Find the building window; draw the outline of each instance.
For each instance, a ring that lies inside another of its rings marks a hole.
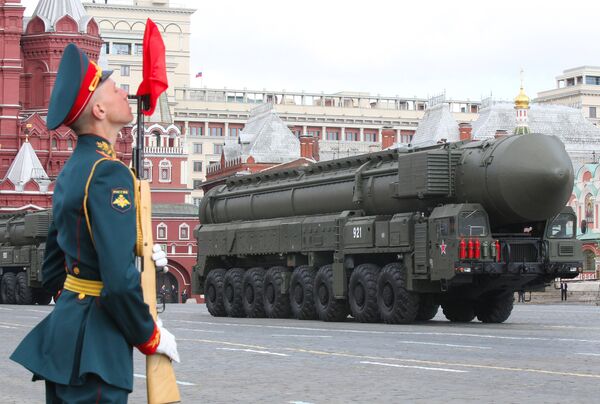
[[[596,107],[589,107],[589,118],[597,118]]]
[[[192,253],[192,246],[190,243],[188,246],[188,252],[187,252],[190,256]]]
[[[203,132],[203,128],[200,126],[190,126],[190,135],[193,136],[202,136]]]
[[[134,44],[134,54],[137,55],[142,55],[143,53],[143,44],[139,43],[135,43],[137,44]]]
[[[211,127],[210,130],[210,136],[221,137],[223,136],[223,128],[219,127]]]
[[[364,141],[367,142],[377,142],[377,133],[367,132],[365,132],[364,135]]]
[[[213,150],[213,154],[218,154],[219,156],[222,152],[223,150],[223,144],[214,144],[213,146],[214,152]]]
[[[52,150],[57,150],[58,146],[57,148],[57,140],[56,138],[52,138],[51,142],[51,146]]]
[[[159,167],[159,181],[162,182],[171,182],[171,165],[170,161],[166,160],[164,160],[160,162]]]
[[[193,180],[193,189],[198,190],[198,189],[202,189],[201,185],[203,181],[201,180]],[[199,199],[201,198],[194,198],[194,200]]]
[[[193,199],[192,197],[193,203],[195,206],[199,206],[201,202],[202,198],[200,198],[194,197]],[[198,181],[199,183],[202,181]]]
[[[167,238],[167,227],[164,223],[160,223],[157,227],[157,239],[164,240]]]
[[[144,159],[143,164],[143,179],[145,179],[151,182],[152,180],[152,166],[153,166],[151,161],[147,159]]]
[[[326,136],[326,140],[339,140],[337,132],[327,132]]]
[[[308,136],[318,138],[320,137],[320,131],[316,130],[310,130],[312,131],[308,131]]]
[[[188,240],[189,238],[189,225],[185,224],[181,224],[179,228],[179,236],[180,240]]]
[[[202,172],[202,161],[193,161],[193,171],[196,172]]]
[[[345,135],[345,140],[348,141],[358,141],[359,139],[359,134],[356,132],[346,132]]]
[[[171,254],[176,254],[176,248],[175,244],[172,244],[171,247]]]
[[[196,154],[202,154],[202,143],[193,143],[193,153]]]
[[[239,135],[240,129],[238,128],[229,128],[229,136],[232,137],[236,137],[236,139]]]
[[[129,94],[129,85],[127,84],[121,84],[120,86],[125,92]]]
[[[67,149],[69,150],[73,150],[73,140],[69,138],[67,140]]]
[[[127,43],[113,43],[112,48],[113,54],[120,55],[129,55],[131,52],[131,45]]]
[[[590,85],[600,85],[600,76],[585,76],[585,84]]]
[[[102,45],[103,47],[103,49],[105,54],[109,54],[110,46],[111,45],[107,42]]]
[[[121,65],[120,70],[121,77],[122,76],[130,76],[130,66],[128,65]]]
[[[302,131],[300,129],[296,129],[291,132],[297,137],[300,137],[302,135]]]

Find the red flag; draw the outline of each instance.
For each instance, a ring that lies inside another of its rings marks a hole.
[[[150,95],[150,101],[149,109],[143,110],[143,114],[149,116],[154,112],[158,98],[168,87],[166,68],[165,46],[162,38],[157,26],[151,19],[147,19],[143,42],[143,80],[138,89],[136,95]]]

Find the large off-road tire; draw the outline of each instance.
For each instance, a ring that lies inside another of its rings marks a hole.
[[[27,284],[27,272],[20,272],[16,274],[15,293],[15,300],[16,304],[23,305],[30,305],[33,301],[32,296],[32,292],[31,288]]]
[[[313,268],[305,264],[294,269],[290,282],[290,306],[293,317],[300,320],[312,320],[317,318],[315,309],[313,293],[315,272]]]
[[[314,292],[315,308],[318,318],[323,321],[336,322],[345,321],[348,315],[349,311],[348,303],[346,299],[336,299],[333,292],[333,265],[325,265],[319,269],[315,276],[314,287]]]
[[[427,321],[433,319],[436,315],[439,309],[439,304],[436,304],[432,296],[428,295],[421,295],[420,299],[418,312],[416,318],[417,321]]]
[[[268,269],[264,277],[263,288],[263,298],[265,315],[270,318],[286,318],[290,317],[291,311],[289,293],[283,290],[286,273],[288,272],[287,268],[282,266],[276,266]]]
[[[244,270],[240,268],[232,268],[227,271],[224,278],[224,304],[226,313],[230,317],[244,317],[245,315],[243,300],[243,284]]]
[[[0,284],[0,293],[2,300],[3,304],[15,304],[15,295],[16,277],[14,273],[5,273],[2,277]]]
[[[36,289],[38,290],[34,290],[33,297],[34,304],[35,303],[41,305],[48,305],[52,300],[52,295],[48,293],[47,293],[42,289]]]
[[[389,263],[380,272],[377,285],[377,298],[380,315],[383,322],[389,324],[410,323],[415,320],[418,312],[419,304],[419,295],[406,289],[406,270],[404,266],[398,263]]]
[[[472,321],[475,317],[474,308],[472,302],[464,300],[449,302],[442,305],[444,316],[449,320],[453,322],[462,322],[464,323]]]
[[[243,280],[243,305],[245,314],[250,318],[261,318],[265,316],[263,297],[263,284],[265,273],[264,267],[254,267],[245,272]]]
[[[475,313],[479,321],[486,323],[501,323],[507,320],[512,311],[514,303],[514,297],[512,293],[506,293],[488,298],[484,301],[478,303],[475,307]]]
[[[349,302],[352,315],[359,322],[367,323],[378,322],[380,318],[377,300],[377,283],[379,267],[373,264],[359,264],[353,271],[350,277],[349,284]]]
[[[223,317],[227,315],[224,303],[224,278],[226,273],[225,269],[220,268],[218,269],[214,269],[209,272],[205,280],[204,287],[205,302],[207,309],[212,316],[219,317]]]

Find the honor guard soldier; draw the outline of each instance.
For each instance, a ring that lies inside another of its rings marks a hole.
[[[139,272],[135,265],[134,249],[137,235],[136,194],[134,177],[130,169],[117,159],[113,146],[121,129],[133,119],[126,92],[116,86],[110,78],[111,71],[104,71],[72,43],[64,50],[49,104],[47,127],[52,130],[64,124],[78,134],[77,146],[58,176],[53,197],[53,220],[47,239],[43,269],[43,286],[56,297],[54,310],[24,338],[10,358],[32,371],[34,380],[44,379],[46,383],[46,402],[51,403],[125,403],[133,386],[133,346],[146,355],[162,353],[179,362],[175,337],[163,327],[159,320],[155,322],[143,300]],[[155,247],[153,258],[157,266],[166,266],[166,254]]]

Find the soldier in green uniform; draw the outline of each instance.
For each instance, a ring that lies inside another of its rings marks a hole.
[[[136,194],[131,170],[116,158],[113,146],[121,129],[133,119],[126,93],[109,78],[111,71],[103,71],[72,43],[64,51],[51,97],[47,119],[48,129],[55,129],[63,124],[71,127],[79,136],[76,148],[58,176],[53,197],[53,221],[48,234],[43,271],[43,286],[57,297],[54,310],[24,338],[10,358],[32,371],[35,380],[46,380],[46,402],[51,403],[125,403],[133,386],[133,346],[146,355],[162,353],[179,362],[175,337],[153,319],[143,299],[134,251],[137,237]],[[158,267],[166,264],[166,255],[156,247],[153,257]]]

